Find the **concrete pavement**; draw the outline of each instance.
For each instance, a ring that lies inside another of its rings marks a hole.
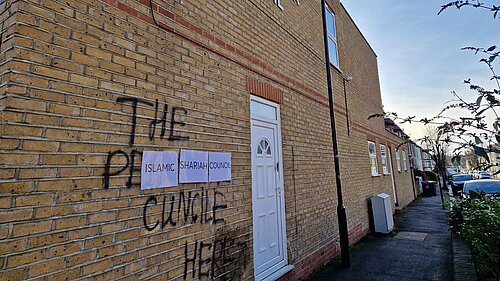
[[[453,280],[452,251],[452,242],[447,223],[448,215],[446,211],[442,209],[439,195],[432,197],[425,197],[418,199],[409,206],[407,212],[403,214],[396,226],[398,235],[394,236],[393,234],[366,237],[359,242],[357,247],[351,251],[351,268],[340,268],[338,264],[332,263],[323,270],[308,280],[315,281],[325,280],[388,281],[402,281],[431,280],[440,281]]]

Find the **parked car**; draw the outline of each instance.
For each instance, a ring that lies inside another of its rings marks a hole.
[[[472,191],[476,193],[483,194],[487,196],[497,197],[500,196],[500,180],[496,180],[486,179],[485,180],[475,181],[468,181],[464,183],[464,185],[462,193],[462,197],[465,198],[470,198],[471,192]]]
[[[491,179],[491,174],[487,172],[479,172],[478,177],[478,179]]]
[[[464,184],[466,181],[473,180],[473,179],[472,175],[466,174],[458,174],[452,176],[451,185],[453,196],[459,196],[459,194],[463,189]]]
[[[447,178],[449,181],[453,175],[457,175],[458,174],[454,169],[450,168],[446,168],[446,172]]]

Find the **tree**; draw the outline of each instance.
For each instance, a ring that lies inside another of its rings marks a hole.
[[[481,56],[479,62],[484,64],[489,70],[491,74],[492,87],[484,87],[468,79],[464,80],[471,93],[465,97],[453,91],[453,98],[436,116],[417,119],[417,116],[401,117],[394,113],[375,114],[368,118],[385,116],[402,123],[420,122],[425,125],[435,126],[435,137],[427,136],[420,140],[423,143],[429,142],[432,152],[437,158],[436,164],[442,166],[438,169],[446,169],[441,165],[446,162],[443,154],[446,147],[454,147],[452,152],[455,156],[452,159],[454,163],[460,163],[460,153],[471,150],[478,156],[483,158],[490,164],[489,152],[499,153],[500,135],[500,117],[498,112],[500,105],[500,77],[495,70],[495,65],[500,55],[500,49],[495,45],[486,48],[476,47],[465,47],[461,50],[471,51],[476,55]],[[470,7],[490,11],[495,19],[500,17],[497,17],[500,6],[489,5],[477,0],[451,1],[441,6],[438,15],[450,8],[457,8]],[[461,117],[457,118],[448,115],[453,110],[458,110],[466,112]],[[487,164],[482,169],[487,169],[495,165]]]
[[[446,168],[447,164],[447,157],[449,146],[449,144],[441,140],[442,135],[441,131],[434,127],[426,127],[426,136],[421,140],[425,148],[426,148],[432,159],[435,163],[435,167],[439,175],[443,180],[443,188],[447,189],[447,172]],[[441,189],[440,192],[441,200],[443,203],[443,197]],[[444,203],[443,206],[444,209]]]
[[[461,158],[461,163],[465,166],[470,167],[474,169],[478,169],[480,165],[477,155],[475,154],[473,150],[467,150],[463,156]]]
[[[491,5],[485,4],[485,3],[478,0],[462,0],[460,1],[453,1],[446,4],[442,5],[440,11],[439,10],[438,15],[440,14],[445,10],[451,7],[455,7],[459,10],[463,7],[471,7],[488,10],[492,12],[494,18],[497,18],[498,11],[500,11],[500,6]]]

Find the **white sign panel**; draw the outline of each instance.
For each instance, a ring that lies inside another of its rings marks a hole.
[[[181,150],[180,154],[179,169],[179,183],[198,183],[202,182],[204,183],[208,182],[208,152],[201,151],[185,150]]]
[[[142,158],[141,181],[141,190],[177,186],[178,184],[178,153],[173,151],[164,152],[154,151],[144,151]]]
[[[209,152],[209,182],[230,181],[231,179],[231,153],[219,152]]]

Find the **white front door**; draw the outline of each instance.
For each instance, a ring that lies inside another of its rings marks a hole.
[[[281,144],[279,126],[279,107],[275,104],[252,96],[251,105],[251,145],[252,167],[252,195],[253,217],[254,259],[254,272],[256,280],[264,280],[286,266],[287,262],[286,254],[285,231],[284,197],[282,191]]]

